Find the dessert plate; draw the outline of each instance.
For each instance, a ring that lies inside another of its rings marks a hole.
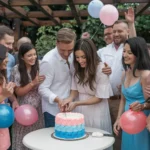
[[[56,136],[55,137],[55,133],[54,131],[51,135],[51,137],[58,140],[69,141],[74,141],[81,140],[85,139],[89,137],[89,135],[90,134],[86,133],[85,134],[83,137],[71,139],[60,138]]]

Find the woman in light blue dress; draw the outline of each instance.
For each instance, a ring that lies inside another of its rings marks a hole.
[[[128,39],[125,43],[123,54],[123,58],[122,60],[125,71],[122,76],[122,94],[120,103],[119,107],[118,116],[116,121],[114,125],[114,131],[117,136],[119,134],[120,126],[119,121],[121,116],[123,112],[128,110],[131,109],[134,111],[142,111],[144,112],[146,116],[148,116],[150,112],[150,110],[146,110],[146,108],[144,104],[143,104],[148,97],[146,95],[144,90],[146,85],[146,80],[150,72],[150,58],[145,40],[143,38],[137,37],[133,37],[135,38]],[[122,134],[122,146],[121,150],[150,150],[150,132],[145,128],[143,131],[137,134],[129,134],[123,131]]]

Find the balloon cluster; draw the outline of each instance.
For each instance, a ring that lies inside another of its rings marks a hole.
[[[93,0],[89,3],[88,8],[88,13],[89,13],[91,17],[95,18],[99,18],[99,13],[102,7],[103,7],[103,3],[99,0]]]
[[[15,114],[14,111],[11,107],[6,104],[0,104],[0,128],[8,128],[14,123],[14,119],[16,119],[16,121],[20,124],[25,126],[29,126],[35,123],[38,119],[38,113],[36,109],[30,105],[27,104],[23,105],[22,105],[15,110]]]
[[[88,13],[89,13],[91,17],[96,18],[100,18],[100,21],[105,25],[110,26],[114,24],[114,22],[118,20],[119,15],[118,10],[114,6],[109,4],[105,5],[103,5],[103,3],[99,0],[93,0],[89,3],[88,8]]]

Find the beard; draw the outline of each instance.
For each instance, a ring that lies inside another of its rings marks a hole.
[[[126,37],[122,37],[119,39],[115,40],[115,37],[114,40],[115,45],[119,46],[120,45],[124,43],[128,38]]]

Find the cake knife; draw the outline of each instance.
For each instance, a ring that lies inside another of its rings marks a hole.
[[[93,137],[98,137],[99,138],[104,136],[115,137],[111,134],[107,134],[98,132],[85,132],[87,133]]]

